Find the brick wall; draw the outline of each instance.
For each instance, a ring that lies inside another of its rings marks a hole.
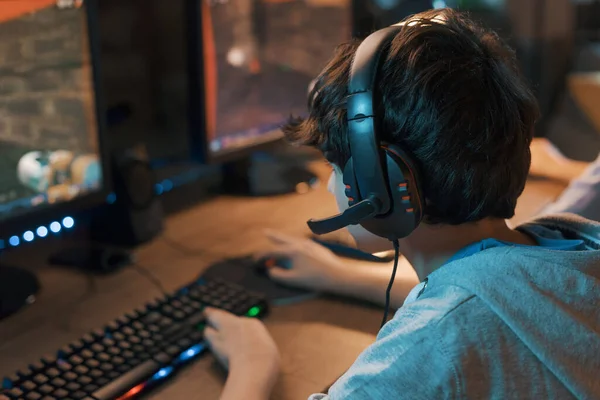
[[[84,14],[82,9],[59,10],[55,7],[49,7],[0,24],[0,141],[34,149],[70,149],[81,152],[95,151],[94,139],[96,134],[91,85],[89,80],[90,70]]]

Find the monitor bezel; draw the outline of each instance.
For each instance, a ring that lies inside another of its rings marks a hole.
[[[98,0],[85,0],[82,5],[85,9],[87,24],[87,34],[90,53],[90,58],[94,96],[99,155],[102,168],[102,183],[101,188],[68,201],[51,204],[46,204],[34,207],[21,214],[0,219],[0,239],[6,239],[6,235],[18,235],[27,230],[34,230],[37,225],[46,225],[53,221],[61,219],[66,216],[74,216],[93,207],[106,202],[106,198],[112,191],[110,164],[110,157],[106,141],[107,128],[106,121],[106,107],[101,82],[100,50],[98,16]]]
[[[283,139],[283,133],[279,130],[280,134],[275,137],[239,148],[234,148],[217,153],[212,152],[210,148],[207,118],[207,101],[204,52],[203,17],[204,10],[202,4],[207,4],[201,0],[187,0],[186,8],[187,22],[187,35],[186,40],[188,47],[188,76],[189,82],[188,99],[189,133],[191,158],[204,164],[219,164],[245,157],[255,152],[267,149]],[[275,129],[265,132],[265,134],[279,131]]]

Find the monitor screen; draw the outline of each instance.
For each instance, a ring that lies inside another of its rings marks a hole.
[[[0,221],[52,204],[62,203],[101,190],[103,181],[99,150],[95,100],[86,12],[82,0],[26,0],[26,1],[0,1],[0,164]]]
[[[307,109],[307,94],[309,85],[327,63],[337,45],[350,39],[351,33],[351,0],[245,0],[203,1],[203,26],[207,133],[209,153],[213,157],[279,138],[281,134],[278,128],[292,115],[304,115]]]

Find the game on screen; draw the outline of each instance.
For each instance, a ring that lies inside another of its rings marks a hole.
[[[0,218],[37,205],[67,201],[99,188],[103,181],[99,156],[89,43],[87,32],[85,9],[79,0],[25,0],[0,3]]]
[[[338,44],[349,40],[351,33],[350,0],[214,0],[203,2],[203,30],[205,49],[205,76],[207,100],[208,131],[211,151],[215,153],[243,146],[258,139],[271,140],[268,134],[279,135],[277,128],[291,115],[302,115],[306,113],[308,86],[326,64]]]

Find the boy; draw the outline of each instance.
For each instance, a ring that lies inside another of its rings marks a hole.
[[[383,105],[378,112],[381,140],[398,145],[413,156],[421,172],[425,202],[423,223],[409,236],[399,241],[403,254],[415,270],[419,280],[393,318],[380,331],[376,340],[326,394],[315,394],[311,399],[422,399],[445,398],[600,398],[600,356],[600,228],[600,224],[572,215],[557,215],[540,219],[512,230],[504,220],[513,217],[516,201],[524,187],[530,163],[529,147],[537,114],[536,100],[517,72],[514,55],[496,37],[455,11],[444,9],[414,15],[397,34],[382,62],[376,89]],[[260,321],[239,318],[217,310],[208,310],[207,338],[215,355],[230,369],[222,399],[267,399],[279,372],[279,352]],[[350,156],[346,133],[345,106],[349,68],[358,44],[352,43],[341,47],[319,78],[308,119],[289,124],[284,131],[293,142],[319,147],[333,166],[332,187],[341,210],[347,207],[341,170]],[[389,248],[389,243],[356,226],[350,229],[359,247],[372,251]]]

